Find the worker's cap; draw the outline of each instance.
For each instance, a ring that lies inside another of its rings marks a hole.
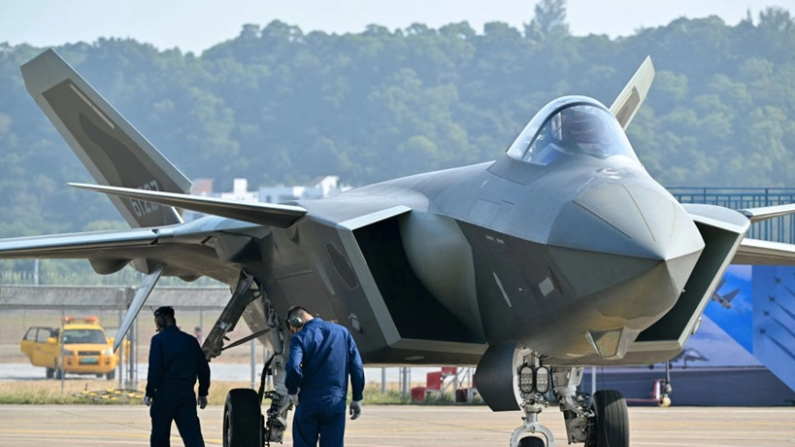
[[[154,313],[154,316],[157,317],[161,316],[165,316],[173,318],[175,314],[173,308],[169,306],[159,307]]]

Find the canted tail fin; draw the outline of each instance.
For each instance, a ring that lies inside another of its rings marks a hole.
[[[54,50],[47,50],[22,66],[22,74],[28,91],[97,182],[103,185],[180,193],[189,193],[192,183],[159,152],[71,67]],[[111,200],[129,224],[134,227],[149,227],[175,224],[183,221],[175,208],[134,199],[110,196]]]
[[[611,106],[610,110],[616,117],[623,129],[626,130],[645,99],[652,84],[655,75],[655,71],[650,57],[647,57],[627,84]]]

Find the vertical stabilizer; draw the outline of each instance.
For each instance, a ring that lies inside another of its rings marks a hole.
[[[103,98],[68,64],[54,50],[47,50],[21,67],[26,87],[37,103],[99,184],[113,186],[180,193],[190,192],[191,182],[159,152]],[[182,221],[175,208],[138,200],[111,196],[111,200],[128,223],[134,227],[148,227],[175,224]]]
[[[655,75],[655,71],[650,57],[647,57],[627,84],[611,106],[610,109],[621,125],[623,129],[627,128],[647,96]]]

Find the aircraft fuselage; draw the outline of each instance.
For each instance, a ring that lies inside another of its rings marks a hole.
[[[531,166],[505,156],[498,161],[410,177],[365,187],[324,200],[297,202],[310,212],[289,229],[274,229],[260,274],[277,308],[299,303],[328,319],[346,323],[357,319],[355,335],[366,361],[381,363],[445,363],[453,353],[459,359],[468,352],[474,364],[487,345],[516,342],[546,355],[550,363],[571,361],[595,353],[607,363],[618,364],[638,334],[658,320],[675,305],[705,245],[697,229],[682,207],[633,160],[626,157],[575,157],[553,166]]]

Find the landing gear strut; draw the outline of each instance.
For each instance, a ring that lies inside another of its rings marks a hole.
[[[670,371],[671,364],[670,361],[666,361],[665,366],[666,377],[664,382],[661,386],[661,389],[659,401],[659,406],[664,407],[668,407],[671,405],[671,401],[670,394],[672,393],[672,389]]]
[[[525,361],[519,368],[518,372],[519,378],[518,383],[521,400],[519,405],[524,414],[523,418],[524,424],[513,431],[510,443],[511,447],[554,447],[554,437],[549,429],[538,422],[538,416],[549,404],[546,396],[550,387],[550,380],[549,369],[541,366],[539,358],[532,354],[524,357]],[[540,434],[544,439],[533,435]]]
[[[203,347],[208,359],[215,357],[224,349],[223,342],[225,334],[233,329],[247,305],[257,299],[261,299],[268,329],[246,338],[247,340],[268,333],[274,354],[265,364],[262,373],[259,392],[249,389],[233,389],[228,393],[224,410],[223,443],[224,447],[262,447],[272,442],[283,443],[283,435],[287,425],[287,414],[291,408],[285,383],[285,368],[286,360],[283,354],[283,336],[279,318],[265,292],[250,275],[243,272],[233,295],[207,339]],[[265,383],[269,372],[273,377],[274,390],[265,391]],[[262,399],[270,399],[271,403],[264,416],[262,413]],[[230,345],[235,346],[246,340],[241,340]]]
[[[591,397],[576,392],[582,380],[584,368],[579,366],[556,367],[552,370],[542,364],[541,355],[528,349],[509,344],[491,345],[481,359],[477,367],[476,378],[481,396],[493,411],[522,410],[524,423],[513,432],[510,441],[510,447],[554,447],[555,441],[552,432],[538,421],[539,415],[549,404],[548,398],[551,390],[565,419],[568,444],[583,443],[588,447],[629,447],[629,429],[626,402],[618,391],[598,391]]]

